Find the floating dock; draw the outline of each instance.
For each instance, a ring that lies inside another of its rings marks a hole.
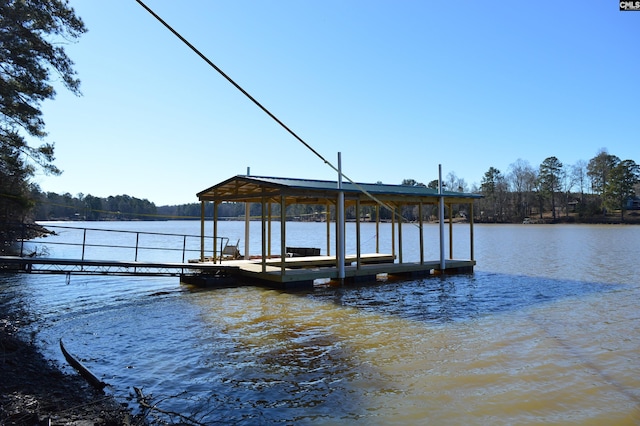
[[[183,283],[207,287],[238,285],[264,285],[270,287],[285,289],[310,288],[321,282],[333,281],[340,282],[335,256],[308,256],[310,257],[285,258],[286,269],[282,271],[280,259],[269,259],[265,269],[261,260],[227,260],[217,264],[218,270],[203,270],[196,274],[186,274],[180,278]],[[356,264],[356,255],[347,256],[347,263],[344,269],[344,282],[373,282],[382,277],[412,278],[445,273],[472,273],[476,261],[446,259],[446,269],[442,271],[440,261],[401,263],[395,263],[393,255],[385,254],[361,254],[361,264]],[[215,265],[211,263],[203,263],[203,265]]]

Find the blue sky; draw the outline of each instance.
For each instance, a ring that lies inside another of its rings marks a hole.
[[[490,166],[507,173],[511,164],[522,158],[535,167],[552,155],[568,166],[591,159],[604,147],[611,154],[640,163],[638,112],[640,105],[640,12],[620,12],[617,0],[511,2],[477,1],[276,0],[270,1],[145,0],[150,7],[323,156],[337,165],[337,152],[342,152],[343,173],[355,181],[397,184],[408,178],[427,183],[437,177],[439,163],[445,175],[451,171],[471,185],[479,182]],[[248,170],[255,175],[336,180],[335,172],[278,125],[169,32],[134,0],[69,0],[90,31],[77,43],[66,46],[82,81],[83,97],[75,97],[58,85],[56,99],[42,104],[50,140],[56,143],[56,165],[65,171],[62,176],[35,176],[43,191],[100,196],[127,194],[163,205],[197,202],[196,192]]]

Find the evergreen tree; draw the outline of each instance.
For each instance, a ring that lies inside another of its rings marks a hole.
[[[563,165],[557,158],[552,156],[547,158],[540,164],[539,175],[540,186],[542,193],[549,196],[551,201],[552,217],[556,220],[556,215],[555,194],[561,190],[561,186],[563,169]]]
[[[66,54],[64,48],[55,42],[60,39],[67,41],[76,39],[86,31],[84,24],[65,0],[5,0],[0,3],[0,216],[0,227],[6,229],[10,221],[23,220],[31,207],[29,180],[38,166],[46,173],[58,174],[62,172],[54,165],[54,144],[45,142],[38,146],[31,146],[26,138],[42,139],[46,136],[45,125],[40,108],[41,101],[54,98],[55,91],[51,81],[60,80],[72,93],[79,94],[79,82],[73,69],[73,63]],[[3,240],[12,239],[8,233],[2,233]]]
[[[629,198],[635,195],[635,187],[640,181],[640,166],[636,164],[633,160],[625,160],[620,162],[610,170],[610,177],[607,183],[605,194],[606,194],[605,204],[613,209],[619,209],[621,213],[621,220],[624,221],[624,213],[627,208],[627,202]]]
[[[607,149],[602,149],[597,155],[588,162],[587,167],[587,176],[590,177],[592,190],[597,194],[604,196],[609,179],[610,171],[621,161],[617,156],[608,154]]]
[[[492,212],[494,221],[502,220],[503,218],[504,197],[506,190],[506,180],[498,168],[490,167],[483,177],[480,188],[481,193],[485,196],[486,207]]]

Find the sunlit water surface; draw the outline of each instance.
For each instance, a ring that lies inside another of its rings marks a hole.
[[[35,332],[35,338],[47,357],[65,366],[58,344],[59,339],[108,385],[107,391],[135,408],[131,387],[139,387],[163,409],[179,412],[206,424],[512,424],[640,424],[640,324],[638,266],[640,227],[602,226],[475,225],[476,273],[323,288],[302,292],[286,292],[254,287],[199,290],[180,285],[177,278],[73,277],[37,275],[0,276],[0,289],[6,294],[15,294],[27,307],[34,321],[24,332]],[[292,244],[324,247],[325,224],[288,224],[287,235]],[[193,222],[110,223],[125,229],[198,234],[200,224]],[[404,226],[404,257],[417,260],[417,228]],[[468,256],[468,225],[455,225],[455,251],[459,257]],[[427,227],[427,258],[437,258],[437,227]],[[373,251],[375,228],[366,223],[363,234],[364,252]],[[243,235],[243,223],[222,223],[220,233]],[[260,246],[258,228],[252,246]],[[64,255],[52,247],[53,254]]]

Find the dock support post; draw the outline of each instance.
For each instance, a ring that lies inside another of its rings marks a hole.
[[[342,178],[341,155],[339,151],[338,156],[338,187],[337,212],[337,222],[338,224],[337,229],[338,233],[337,238],[337,249],[338,277],[343,283],[345,276],[345,224],[344,201],[344,193],[342,190]]]
[[[272,240],[272,210],[271,201],[268,201],[267,205],[268,211],[268,242],[267,255],[270,259],[271,258],[272,252],[272,246],[271,248]]]
[[[374,210],[376,217],[376,253],[380,253],[380,224],[380,208],[378,204],[375,205],[375,210]]]
[[[356,246],[357,244],[356,251],[356,269],[360,271],[361,265],[361,233],[360,227],[361,223],[360,219],[361,209],[359,197],[356,201],[356,207],[355,205],[356,213]]]
[[[262,238],[261,245],[261,251],[262,273],[266,272],[266,261],[267,257],[266,248],[266,239],[267,229],[266,215],[267,217],[266,211],[267,207],[266,198],[263,196],[261,200],[261,240]]]
[[[326,214],[325,212],[326,228],[326,255],[329,256],[331,255],[331,245],[330,241],[331,229],[331,212],[330,205],[331,204],[327,203],[325,208]]]
[[[440,251],[440,270],[444,271],[446,266],[445,261],[445,256],[444,233],[444,197],[442,185],[442,168],[439,164],[439,177],[438,181],[439,195],[439,217]]]
[[[403,262],[403,256],[402,229],[402,225],[404,218],[403,219],[402,209],[403,205],[399,205],[398,208],[399,212],[398,219],[398,255],[399,263],[402,264]]]
[[[470,258],[473,262],[474,258],[474,219],[473,202],[472,202],[468,204],[470,206],[469,210],[470,236]]]
[[[450,203],[446,206],[448,207],[449,219],[449,258],[453,260],[453,208],[451,203]]]
[[[218,203],[214,201],[213,204],[213,250],[212,248],[213,254],[213,260],[214,264],[218,256]],[[221,238],[220,250],[220,254],[222,254],[223,247],[222,246],[222,240]],[[223,260],[220,259],[219,263]]]
[[[395,230],[395,228],[396,206],[394,205],[391,210],[391,248],[392,254],[395,259],[396,251]]]
[[[204,262],[204,239],[205,241],[204,230],[205,202],[201,201],[200,223],[200,262]]]
[[[419,236],[420,258],[420,264],[423,265],[424,263],[424,240],[423,217],[423,204],[421,201],[418,206],[419,224]]]
[[[281,236],[281,263],[280,261],[281,269],[281,276],[284,278],[286,266],[286,262],[285,264],[287,254],[286,253],[286,207],[285,196],[281,194],[280,201],[280,205],[281,213],[280,224],[281,228],[280,232]]]
[[[250,203],[245,201],[245,242],[244,259],[249,259],[250,257]],[[251,176],[250,175],[250,169],[251,168],[247,167],[247,177]]]

